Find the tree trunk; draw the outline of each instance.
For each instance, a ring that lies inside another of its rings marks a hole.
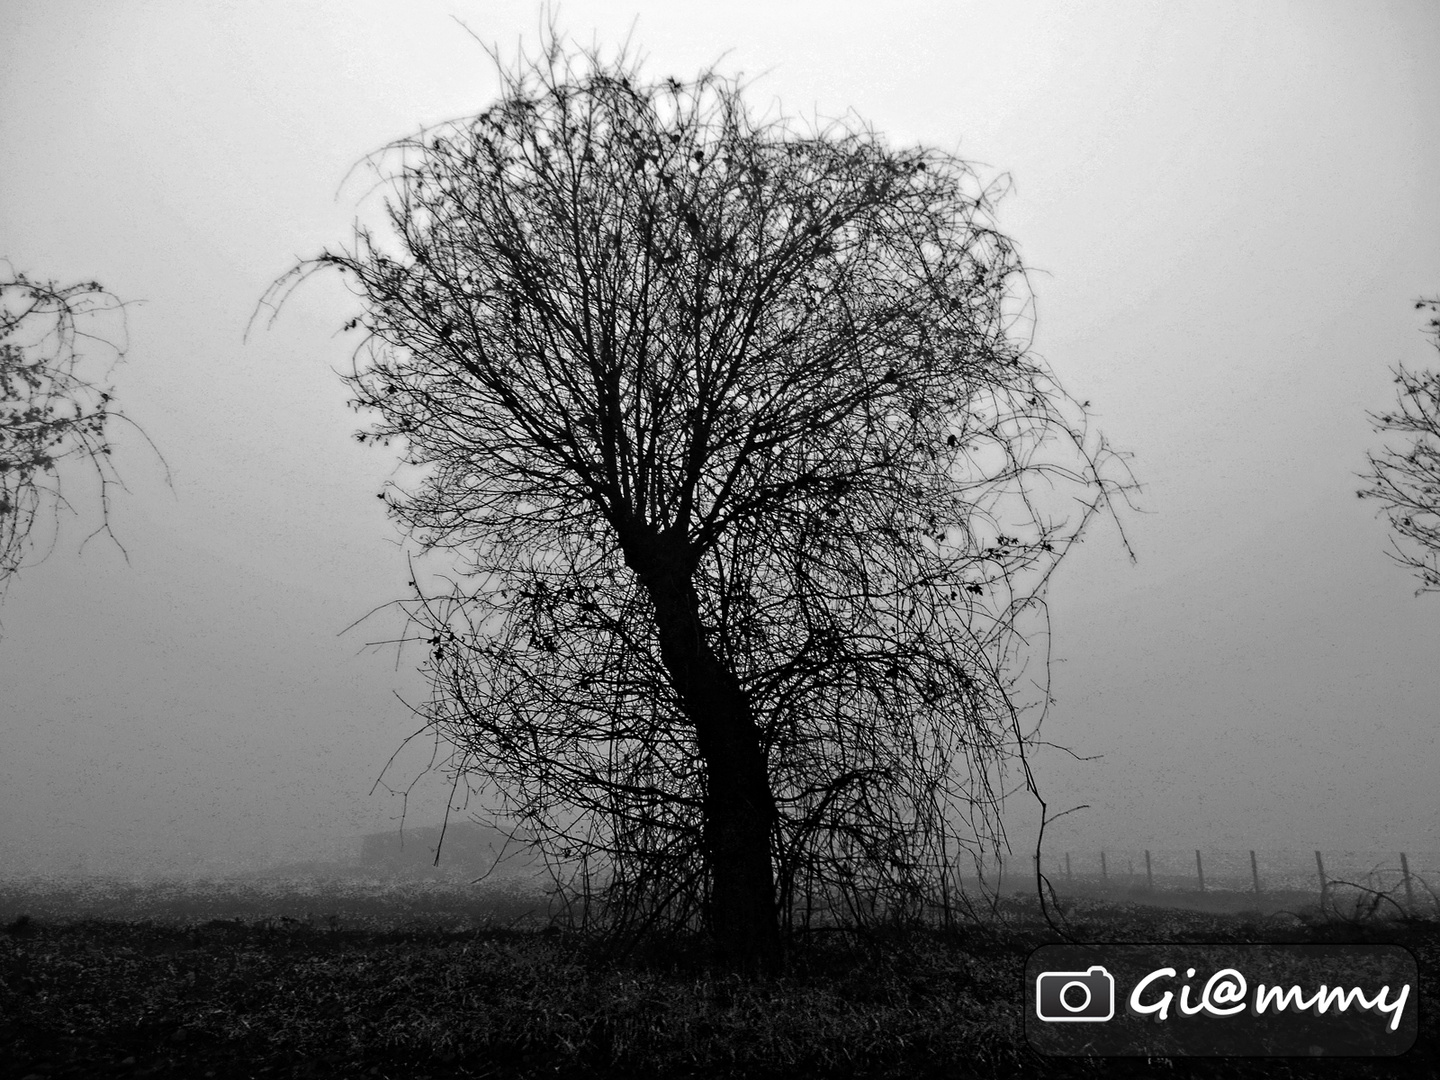
[[[774,969],[779,960],[779,937],[771,856],[771,829],[777,813],[751,704],[734,675],[715,654],[703,631],[685,538],[651,532],[623,544],[627,563],[636,573],[654,604],[661,654],[687,715],[695,725],[698,748],[707,770],[703,829],[705,856],[711,876],[710,920],[713,933],[724,954],[743,966]]]

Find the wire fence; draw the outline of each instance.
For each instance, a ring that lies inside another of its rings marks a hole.
[[[1412,914],[1440,913],[1440,852],[1389,852],[1333,850],[1105,849],[1046,853],[1038,866],[1056,893],[1151,894],[1172,899],[1203,894],[1241,899],[1245,896],[1274,900],[1308,896],[1321,903],[1349,903],[1377,897]],[[979,882],[1004,893],[1034,887],[1035,858],[1016,855],[976,867]]]

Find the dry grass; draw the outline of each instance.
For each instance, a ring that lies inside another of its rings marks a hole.
[[[405,1077],[590,1076],[594,1077],[1045,1076],[1187,1075],[1249,1077],[1314,1075],[1311,1061],[1242,1059],[1145,1061],[1039,1058],[1022,1038],[1022,968],[1031,948],[1059,937],[1030,903],[1003,901],[991,923],[961,932],[899,931],[864,937],[833,933],[794,943],[783,977],[743,977],[724,971],[699,940],[670,940],[633,950],[623,958],[593,939],[537,926],[524,912],[525,898],[498,892],[482,899],[465,886],[351,881],[322,884],[232,883],[208,886],[0,887],[0,1028],[0,1072],[14,1077]],[[1436,1061],[1440,930],[1434,920],[1355,924],[1286,915],[1233,916],[1074,901],[1067,932],[1090,940],[1385,940],[1407,944],[1421,960],[1421,1041],[1403,1060],[1330,1062],[1326,1076],[1431,1076]]]

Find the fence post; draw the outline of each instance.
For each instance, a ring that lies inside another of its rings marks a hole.
[[[1108,876],[1105,853],[1102,849],[1100,853],[1101,868],[1102,874],[1102,883],[1108,882]]]
[[[1147,891],[1153,891],[1153,880],[1151,866],[1151,857],[1149,849],[1145,850],[1145,861],[1147,880]]]
[[[1258,875],[1258,869],[1255,850],[1250,850],[1250,858],[1252,870],[1252,878],[1255,894],[1260,896],[1261,890]]]
[[[1205,889],[1203,873],[1203,868],[1201,860],[1201,853],[1199,849],[1195,849],[1195,854],[1197,870],[1198,884],[1199,891],[1203,893]]]
[[[1071,883],[1072,878],[1070,853],[1067,852],[1065,856],[1066,875],[1067,883]]]
[[[1406,901],[1406,909],[1408,914],[1414,914],[1414,904],[1413,891],[1408,864],[1407,855],[1401,851],[1400,856]]]
[[[1327,881],[1321,852],[1318,849],[1314,852],[1320,884],[1320,903],[1323,910],[1327,895]]]

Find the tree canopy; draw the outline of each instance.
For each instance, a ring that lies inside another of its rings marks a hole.
[[[37,544],[36,526],[63,509],[73,509],[62,491],[63,463],[77,459],[89,465],[97,481],[101,520],[95,531],[110,534],[109,513],[111,493],[120,480],[111,460],[109,434],[116,419],[125,419],[114,403],[113,389],[102,382],[106,368],[90,374],[87,347],[109,355],[112,362],[123,356],[123,327],[103,317],[120,315],[122,305],[95,281],[63,285],[29,277],[6,266],[9,272],[0,277],[0,591],[38,547],[49,551],[55,538]]]
[[[1369,469],[1363,476],[1367,486],[1358,492],[1360,497],[1378,499],[1398,540],[1392,537],[1392,559],[1415,573],[1421,583],[1417,593],[1440,592],[1440,370],[1413,370],[1402,365],[1393,369],[1398,401],[1398,410],[1369,416],[1377,432],[1414,436],[1404,448],[1387,447],[1368,456]],[[1435,348],[1440,352],[1440,298],[1418,301],[1415,308],[1432,312],[1427,328]]]
[[[1027,630],[1043,633],[1045,582],[1090,518],[1123,485],[1102,468],[1113,457],[1023,338],[1029,311],[1021,260],[991,216],[1004,184],[984,185],[966,162],[933,148],[897,149],[853,118],[815,127],[750,112],[741,82],[716,73],[646,82],[633,59],[572,50],[553,35],[539,56],[501,70],[502,96],[488,111],[398,141],[370,159],[386,192],[387,229],[358,226],[352,242],[299,265],[273,287],[279,296],[314,270],[340,269],[363,303],[350,389],[373,423],[358,439],[400,445],[412,470],[380,495],[424,549],[450,551],[461,571],[437,589],[417,575],[406,611],[427,647],[432,699],[418,707],[429,729],[452,748],[456,779],[493,799],[614,926],[707,924],[732,953],[772,956],[781,930],[829,913],[860,920],[953,902],[957,859],[978,845],[1002,841],[997,805],[1008,785],[1029,783],[1024,758],[1046,699],[1044,672],[1026,669]]]

